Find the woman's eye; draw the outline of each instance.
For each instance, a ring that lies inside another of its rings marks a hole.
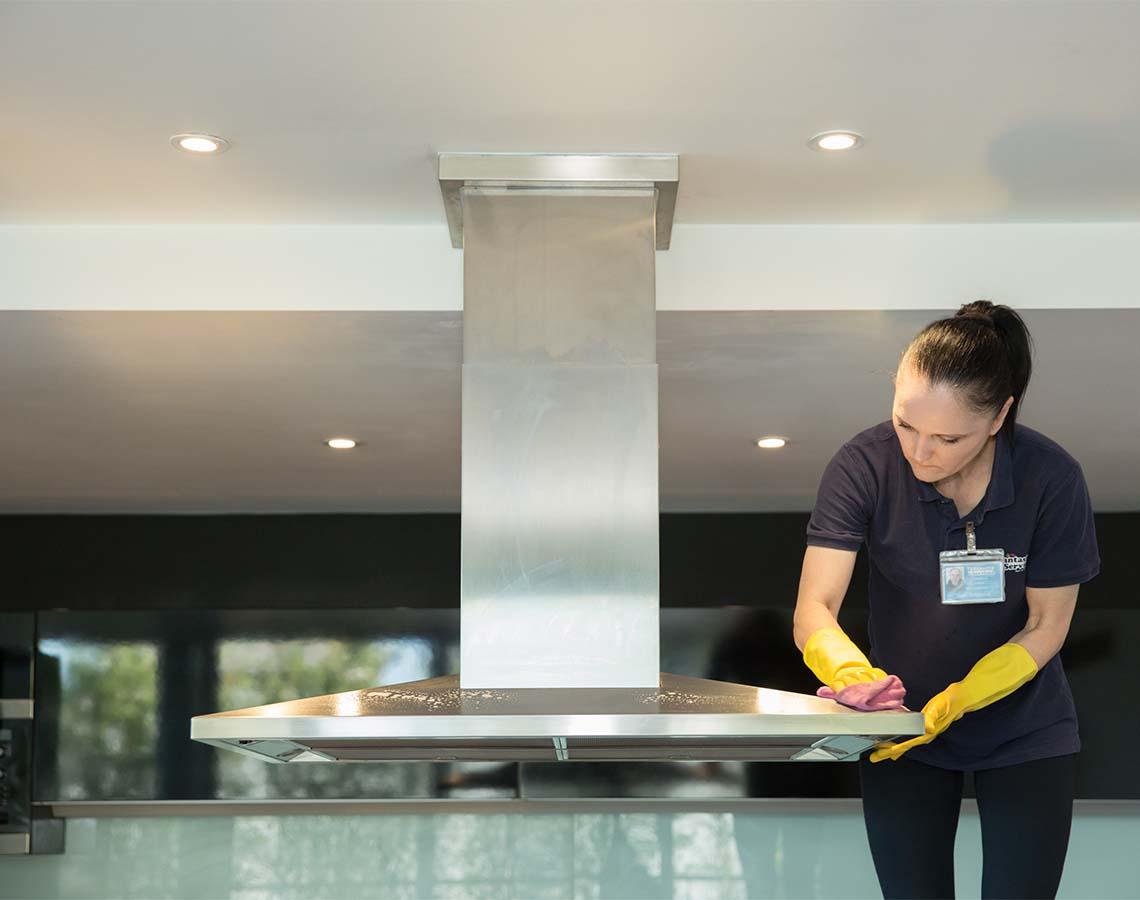
[[[953,439],[943,439],[945,443],[950,445],[955,444],[961,439],[955,438]]]

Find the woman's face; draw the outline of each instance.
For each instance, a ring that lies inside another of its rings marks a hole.
[[[1008,401],[997,416],[977,412],[964,402],[956,389],[945,385],[934,386],[923,376],[912,371],[904,356],[896,375],[892,420],[904,455],[918,480],[932,483],[941,481],[958,473],[981,452],[989,438],[1000,430],[1012,400]]]

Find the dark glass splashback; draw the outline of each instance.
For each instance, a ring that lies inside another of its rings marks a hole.
[[[38,718],[37,800],[436,798],[628,796],[637,797],[698,796],[743,797],[767,784],[762,795],[854,796],[853,766],[786,766],[766,777],[744,765],[684,763],[607,764],[470,764],[274,765],[188,741],[191,715],[446,674],[458,670],[458,609],[395,610],[43,612],[39,614],[39,673],[48,709]],[[815,685],[786,636],[791,626],[788,609],[664,609],[662,619],[662,665],[669,672],[734,679],[746,676],[769,687],[809,692]]]
[[[693,798],[859,796],[855,766],[839,764],[640,762],[636,763],[276,765],[191,742],[187,733],[192,715],[447,674],[458,670],[458,610],[395,610],[43,612],[39,614],[36,797],[38,801],[219,799],[684,797]],[[662,668],[668,672],[751,683],[784,690],[812,693],[816,685],[789,639],[792,616],[787,608],[663,609],[662,614]],[[1067,664],[1080,709],[1085,740],[1080,795],[1084,797],[1140,797],[1135,773],[1117,764],[1120,746],[1134,746],[1138,737],[1135,713],[1117,705],[1120,715],[1103,715],[1099,697],[1112,696],[1121,682],[1136,676],[1124,671],[1124,647],[1140,645],[1140,615],[1091,611],[1081,616],[1071,638]],[[856,640],[864,640],[861,614],[852,610],[843,623]]]
[[[35,797],[38,801],[203,799],[673,797],[697,798],[858,796],[856,767],[842,764],[638,763],[270,765],[188,741],[189,718],[197,714],[450,673],[458,670],[458,516],[152,517],[0,517],[0,557],[6,577],[0,603],[22,630],[36,629]],[[662,669],[807,693],[817,686],[791,641],[791,620],[806,517],[799,515],[664,515],[661,523]],[[1140,576],[1140,514],[1098,516],[1104,574],[1082,590],[1079,608],[1063,657],[1078,705],[1083,739],[1079,797],[1140,799],[1140,783],[1129,751],[1140,744],[1139,688],[1136,649],[1140,644],[1140,608],[1133,588]],[[865,646],[865,574],[861,557],[842,617],[844,627]],[[10,645],[0,662],[5,691],[20,692],[19,671]]]

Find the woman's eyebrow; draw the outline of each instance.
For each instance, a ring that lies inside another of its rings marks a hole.
[[[964,437],[966,435],[960,434],[936,434],[935,436],[946,438],[955,438],[955,439]],[[914,428],[906,422],[900,417],[896,413],[895,416],[898,420],[899,424],[909,428]]]

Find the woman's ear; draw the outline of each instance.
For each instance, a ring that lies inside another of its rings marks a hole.
[[[1006,400],[990,428],[989,434],[991,437],[997,434],[1003,426],[1008,413],[1013,404],[1014,398],[1010,395]]]

